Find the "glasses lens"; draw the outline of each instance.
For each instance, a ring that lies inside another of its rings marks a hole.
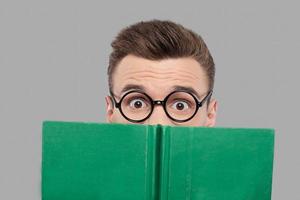
[[[191,94],[184,92],[176,92],[174,93],[168,97],[166,104],[166,110],[170,116],[172,118],[178,120],[183,120],[181,121],[188,119],[193,116],[196,111],[197,107],[197,103],[195,99]]]
[[[121,108],[124,115],[128,118],[134,120],[141,120],[145,118],[151,113],[152,107],[151,100],[145,95],[141,93],[137,92],[131,92],[133,93],[129,93],[125,96],[124,97],[121,103]]]

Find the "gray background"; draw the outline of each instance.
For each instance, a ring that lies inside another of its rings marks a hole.
[[[300,82],[298,78],[299,40],[300,31],[299,24],[299,5],[290,1],[195,1],[178,2],[172,1],[109,1],[72,1],[68,0],[30,1],[0,1],[0,199],[40,199],[41,125],[43,120],[86,121],[101,122],[105,121],[105,104],[104,97],[107,93],[107,84],[106,69],[108,62],[108,56],[111,50],[110,43],[120,29],[137,21],[152,19],[170,19],[196,31],[203,36],[215,60],[217,70],[214,96],[219,100],[219,106],[217,126],[228,127],[268,127],[276,129],[276,145],[272,196],[274,200],[289,199],[300,199],[299,186],[300,173],[299,168],[300,159],[299,152],[299,94],[298,89]]]

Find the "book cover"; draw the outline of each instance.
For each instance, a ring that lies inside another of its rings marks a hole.
[[[219,200],[225,199],[238,200],[271,200],[272,178],[274,143],[274,129],[234,128],[219,128],[143,125],[70,122],[45,121],[43,125],[42,182],[42,200],[78,199],[135,200]]]

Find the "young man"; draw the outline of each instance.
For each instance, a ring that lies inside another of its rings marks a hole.
[[[112,43],[113,50],[109,57],[108,75],[110,95],[106,97],[106,116],[107,122],[114,123],[128,123],[151,124],[173,125],[196,126],[206,126],[211,127],[215,125],[217,108],[217,101],[211,97],[214,85],[215,67],[213,59],[206,45],[201,37],[192,31],[178,24],[168,21],[153,20],[151,21],[137,23],[126,28],[121,31]]]

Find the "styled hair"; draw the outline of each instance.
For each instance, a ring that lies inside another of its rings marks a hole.
[[[151,60],[160,60],[170,58],[190,57],[196,60],[204,70],[208,78],[208,84],[209,90],[212,90],[214,86],[215,66],[213,59],[206,45],[201,36],[177,23],[170,21],[153,20],[149,21],[142,21],[125,28],[121,30],[111,44],[112,48],[112,51],[109,58],[109,64],[107,72],[109,84],[109,88],[112,92],[113,86],[113,74],[117,66],[124,57],[128,55],[133,55]]]

